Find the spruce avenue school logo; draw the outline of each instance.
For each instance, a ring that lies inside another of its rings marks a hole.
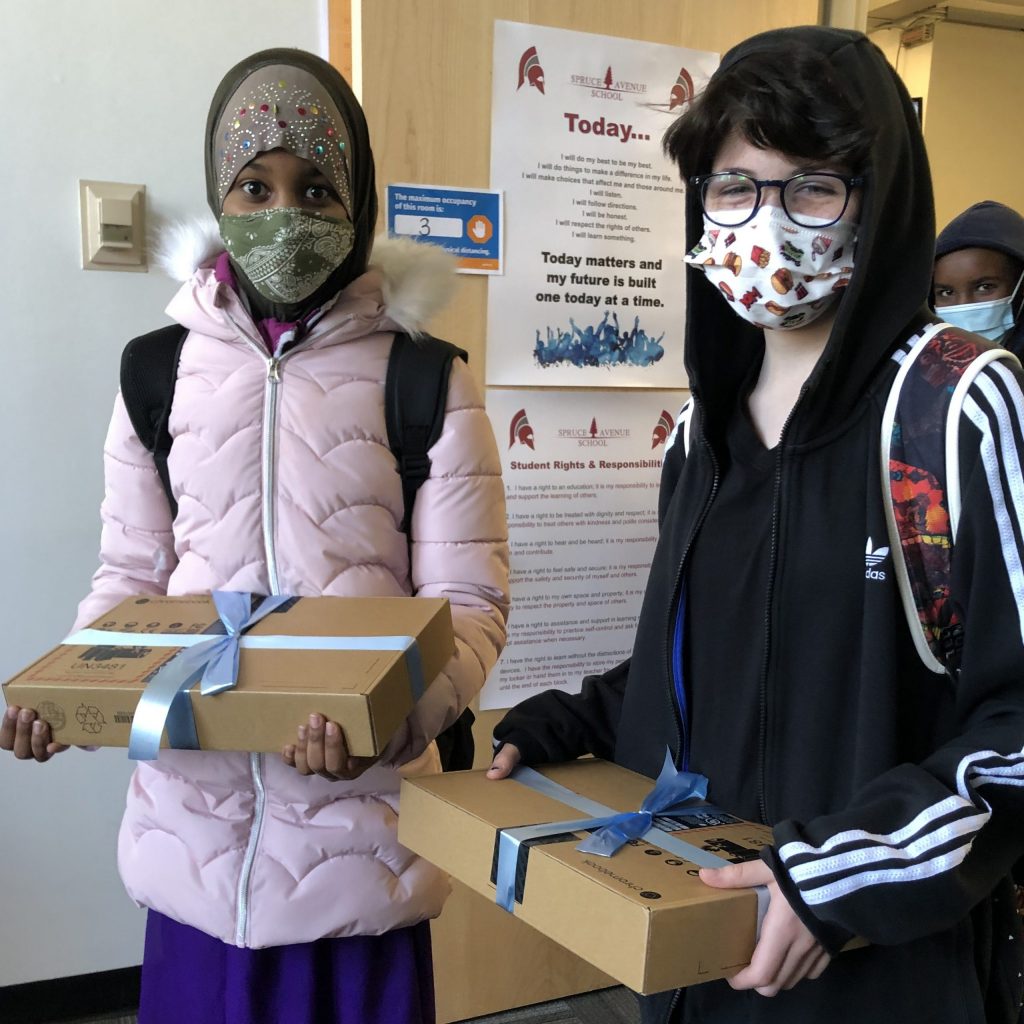
[[[669,105],[669,112],[673,111],[677,108],[692,101],[695,95],[694,85],[691,76],[684,66],[680,71],[676,82],[671,89]]]
[[[544,95],[544,70],[540,63],[535,45],[531,46],[520,56],[517,91],[526,83],[535,88]]]
[[[599,428],[596,417],[593,417],[588,428],[562,428],[557,431],[559,439],[575,439],[579,447],[607,447],[609,440],[619,440],[628,439],[630,435],[630,428]]]
[[[650,109],[665,114],[676,116],[683,113],[696,97],[697,91],[691,74],[686,67],[681,67],[675,81],[668,93],[667,102],[651,102],[645,105]],[[664,91],[660,95],[665,96]]]
[[[510,450],[517,442],[535,451],[534,433],[524,408],[519,410],[512,418],[510,425]]]
[[[599,427],[596,417],[592,417],[588,427],[565,427],[557,430],[557,437],[561,440],[575,440],[578,447],[607,447],[610,441],[624,441],[629,439],[631,432],[628,427]],[[526,410],[522,408],[510,419],[509,436],[509,450],[518,444],[536,450],[534,429],[529,420]],[[674,421],[667,411],[663,411],[653,432],[652,449],[659,444],[664,444],[674,427]]]
[[[660,445],[664,445],[675,428],[675,424],[673,418],[666,410],[662,410],[659,419],[652,432],[652,450]]]
[[[865,578],[872,580],[886,580],[886,573],[878,568],[890,554],[890,548],[886,545],[873,550],[873,541],[870,536],[867,541],[865,553]]]
[[[574,86],[589,90],[592,97],[620,101],[627,95],[638,96],[646,94],[647,88],[646,83],[617,79],[610,64],[602,75],[578,74],[571,74],[570,83]]]

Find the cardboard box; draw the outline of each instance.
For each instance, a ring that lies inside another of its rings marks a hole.
[[[748,963],[756,941],[757,898],[753,890],[715,890],[700,882],[695,864],[644,840],[633,840],[610,858],[581,853],[574,848],[587,832],[548,836],[520,853],[514,915],[635,991],[647,994],[729,976]],[[399,839],[402,843],[476,891],[495,899],[495,871],[498,834],[502,829],[552,822],[577,822],[589,815],[511,779],[494,782],[479,770],[402,781]],[[687,843],[733,862],[754,859],[771,839],[771,829],[698,807],[690,814],[656,820],[659,827]],[[635,811],[653,787],[653,781],[607,762],[590,759],[539,768],[543,775],[581,795],[617,811]]]
[[[198,682],[189,691],[201,749],[275,752],[295,740],[297,727],[315,711],[342,725],[351,755],[370,756],[379,753],[412,708],[414,699],[405,657],[401,651],[347,650],[248,649],[241,647],[237,687],[215,695],[201,696]],[[136,706],[149,679],[181,649],[146,646],[146,634],[221,634],[225,632],[210,595],[178,597],[141,597],[127,599],[92,624],[93,629],[138,635],[132,646],[61,644],[3,685],[7,703],[36,709],[51,726],[56,741],[83,745],[128,746]],[[245,636],[332,637],[412,636],[417,639],[426,686],[434,679],[455,651],[449,603],[445,599],[316,597],[293,599],[258,622]]]

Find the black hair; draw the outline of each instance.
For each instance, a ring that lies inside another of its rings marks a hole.
[[[827,57],[811,47],[794,41],[791,47],[756,50],[715,73],[706,88],[667,131],[662,142],[665,153],[678,165],[683,179],[710,171],[715,155],[731,133],[735,132],[758,148],[776,150],[788,156],[846,165],[852,173],[860,173],[867,161],[875,132],[842,88]]]

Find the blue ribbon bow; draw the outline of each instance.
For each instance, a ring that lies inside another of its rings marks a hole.
[[[158,755],[162,734],[166,727],[170,746],[176,749],[200,749],[189,690],[201,678],[200,692],[204,697],[235,687],[238,676],[241,635],[291,598],[283,595],[265,597],[255,610],[250,611],[252,602],[250,593],[214,591],[212,597],[226,633],[180,651],[153,676],[139,701],[132,724],[128,754],[133,760],[154,760]]]
[[[618,814],[577,846],[578,851],[606,857],[612,856],[630,840],[641,838],[652,828],[655,816],[683,810],[686,803],[695,799],[705,800],[709,783],[705,776],[696,773],[676,770],[670,751],[666,750],[665,761],[654,788],[643,801],[638,811]]]

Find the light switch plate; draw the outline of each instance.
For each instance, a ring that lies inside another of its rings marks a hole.
[[[148,270],[145,246],[145,185],[79,180],[82,247],[82,265],[84,269],[144,272]]]

